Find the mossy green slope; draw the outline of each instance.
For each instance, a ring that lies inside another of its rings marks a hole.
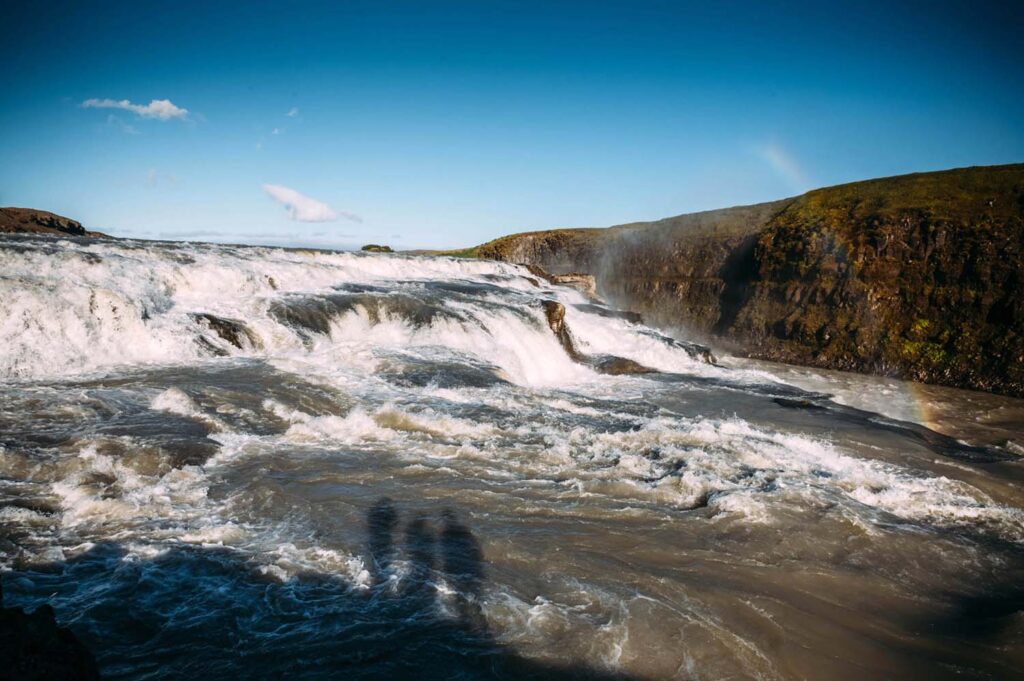
[[[752,344],[756,354],[835,367],[891,374],[932,382],[1024,395],[1024,292],[1020,273],[1024,260],[1024,165],[918,174],[870,181],[808,192],[775,216],[759,238],[755,252],[756,268],[744,292],[746,299],[727,332]]]

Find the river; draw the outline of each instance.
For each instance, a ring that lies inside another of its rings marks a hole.
[[[1009,678],[1024,669],[1024,401],[720,356],[712,363],[679,342],[512,264],[457,259],[218,245],[1,236],[0,253],[0,556],[5,606],[31,609],[46,602],[95,654],[105,678],[145,679],[241,676],[252,678],[525,678],[720,679]],[[545,301],[563,305],[565,327],[581,356],[626,358],[654,372],[606,376],[567,352],[545,317]]]

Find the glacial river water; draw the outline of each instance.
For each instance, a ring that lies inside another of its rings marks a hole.
[[[709,364],[679,343],[515,266],[492,262],[211,245],[0,236],[0,545],[4,606],[32,609],[46,602],[91,650],[108,678],[247,678],[1001,679],[1024,669],[1024,411],[1022,401],[721,357]],[[563,303],[567,330],[580,353],[628,358],[656,372],[616,376],[600,374],[567,354],[545,319],[544,300]]]

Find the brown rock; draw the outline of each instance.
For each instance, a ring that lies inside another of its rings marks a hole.
[[[98,232],[87,231],[79,222],[50,212],[32,209],[8,207],[0,209],[0,233],[24,233],[103,237],[108,236]]]
[[[596,371],[603,374],[614,375],[651,373],[655,371],[632,360],[611,355],[589,356],[582,354],[576,349],[565,321],[565,306],[557,301],[545,300],[543,304],[545,314],[549,327],[558,339],[563,348],[570,358],[577,362],[590,366]]]
[[[207,313],[192,313],[190,316],[225,341],[237,348],[242,349],[249,347],[258,349],[262,347],[259,337],[242,322],[238,320],[225,318]]]
[[[654,373],[655,370],[640,364],[631,359],[608,355],[589,358],[588,362],[594,369],[600,373],[610,375],[620,375]]]
[[[581,356],[576,349],[570,334],[564,320],[566,311],[563,304],[552,300],[545,300],[542,304],[549,327],[559,341],[566,353],[574,360],[579,361]]]
[[[566,285],[578,290],[592,300],[598,300],[595,276],[584,273],[574,272],[572,273],[551,275],[551,280],[553,284]]]

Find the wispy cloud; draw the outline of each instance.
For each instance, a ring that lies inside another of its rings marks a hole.
[[[146,185],[153,187],[163,184],[174,185],[177,183],[177,179],[174,175],[160,171],[156,168],[150,168],[146,173]]]
[[[283,130],[283,129],[275,127],[270,134],[274,135],[278,135],[282,134]]]
[[[811,188],[811,184],[799,163],[786,149],[776,142],[771,142],[756,148],[756,153],[772,167],[774,171],[784,179],[793,191],[801,193]]]
[[[298,107],[293,107],[285,114],[287,117],[291,117],[293,118],[298,116],[300,112]]]
[[[115,128],[126,134],[133,135],[139,135],[140,131],[133,126],[124,121],[119,117],[111,113],[107,118],[107,126]]]
[[[91,98],[82,102],[81,107],[86,108],[111,108],[129,111],[143,118],[151,118],[161,120],[186,119],[189,113],[187,109],[177,106],[167,99],[159,100],[152,100],[148,105],[136,104],[126,99],[122,100],[102,99]]]
[[[345,211],[336,211],[327,204],[303,194],[293,189],[278,185],[264,184],[263,189],[270,197],[285,206],[292,220],[307,222],[324,222],[336,220],[341,217],[357,222],[363,222],[359,216]]]

